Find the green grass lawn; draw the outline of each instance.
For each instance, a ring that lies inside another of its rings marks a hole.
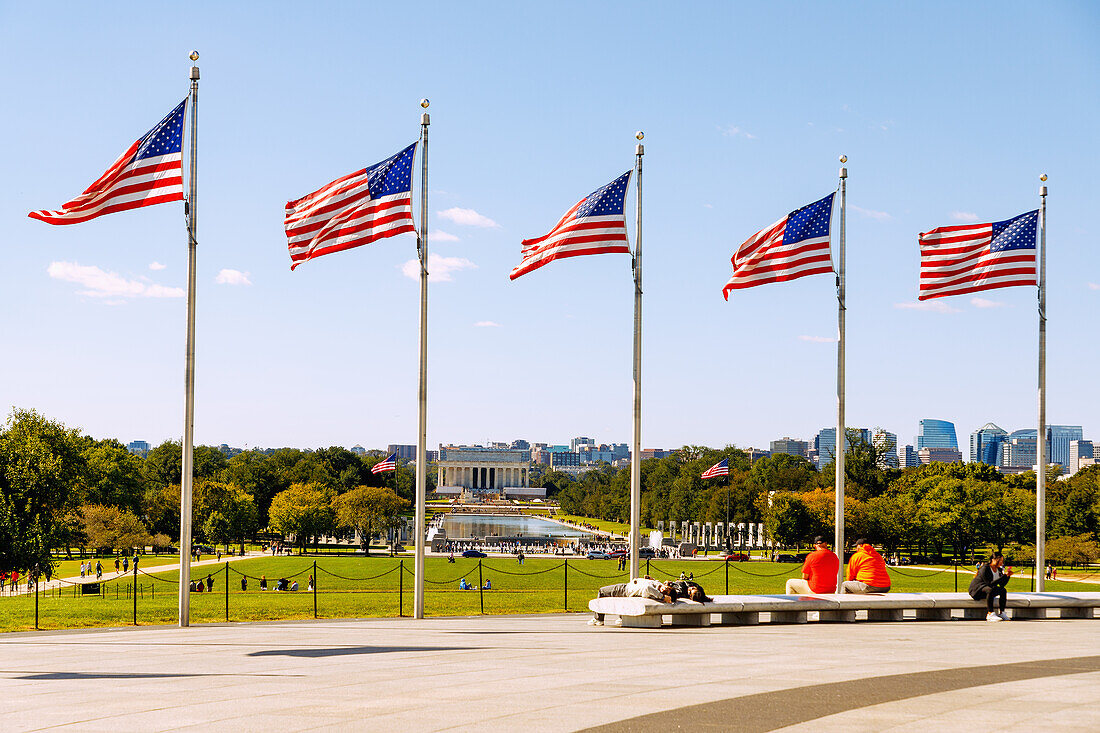
[[[579,524],[586,524],[602,530],[625,536],[629,533],[631,525],[612,521],[558,513],[553,518],[573,522]],[[646,538],[651,530],[651,528],[642,527],[641,531],[643,538]]]
[[[627,580],[626,572],[618,573],[616,561],[569,559],[567,587],[564,558],[529,557],[522,566],[513,558],[482,559],[480,579],[477,559],[456,558],[455,564],[433,556],[425,561],[425,614],[431,616],[480,614],[483,600],[485,614],[541,613],[584,610],[600,586]],[[314,559],[305,557],[263,557],[230,563],[227,593],[225,565],[195,567],[192,577],[214,578],[214,593],[191,594],[191,618],[194,623],[225,622],[227,596],[229,621],[248,621],[313,618],[314,594],[306,590],[308,576],[313,573]],[[323,618],[386,617],[412,613],[413,561],[384,557],[323,557],[316,559],[318,571],[317,616]],[[103,584],[103,596],[79,596],[73,586],[39,596],[39,627],[49,629],[130,625],[133,619],[132,578]],[[710,594],[737,593],[783,593],[785,578],[799,577],[800,565],[764,562],[736,563],[662,560],[649,562],[649,574],[659,579],[673,579],[683,572],[692,573]],[[138,624],[175,624],[179,573],[171,566],[156,570],[142,563],[137,602]],[[955,579],[949,568],[943,571],[890,568],[895,592],[954,591]],[[34,596],[0,597],[0,631],[34,629]],[[270,589],[281,576],[299,581],[299,592],[259,591],[259,577],[266,576]],[[482,593],[457,589],[462,577],[472,584],[491,582],[492,589]],[[1057,581],[1046,583],[1050,591],[1092,589],[1073,582]],[[1009,591],[1030,589],[1030,576],[1017,576],[1009,586]],[[970,574],[959,573],[958,589],[965,592]],[[241,591],[242,574],[249,576],[247,590]]]

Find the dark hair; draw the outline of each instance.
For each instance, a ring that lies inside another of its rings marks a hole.
[[[856,546],[860,547],[864,545],[865,544],[870,544],[869,540],[865,538],[861,538],[856,541]]]
[[[991,553],[989,560],[991,562],[996,559],[1003,559],[1003,555],[1000,551],[995,551]]]

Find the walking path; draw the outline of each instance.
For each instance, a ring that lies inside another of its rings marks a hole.
[[[105,571],[101,578],[97,580],[93,573],[85,577],[78,575],[62,578],[54,577],[49,582],[40,581],[38,585],[39,592],[46,592],[50,590],[56,590],[59,586],[103,582],[132,578],[134,573],[133,566],[127,571]],[[223,555],[221,559],[214,555],[210,556],[208,560],[191,561],[190,568],[205,566],[222,565],[226,562],[231,562],[262,557],[268,554],[260,551],[251,551],[244,556],[234,555]],[[159,565],[146,566],[144,562],[139,564],[139,573],[164,572],[179,569],[178,559],[171,563]],[[9,590],[4,595],[25,595],[34,593],[33,585],[29,587],[25,580],[20,579],[14,593],[10,592],[10,585],[5,585]]]

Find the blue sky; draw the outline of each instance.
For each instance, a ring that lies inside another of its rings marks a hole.
[[[429,443],[525,439],[565,443],[574,434],[625,443],[630,435],[632,289],[628,256],[608,255],[560,261],[509,283],[523,237],[541,236],[580,197],[632,167],[635,130],[645,130],[644,446],[673,447],[686,443],[758,445],[785,435],[804,438],[835,422],[835,290],[827,275],[747,290],[721,300],[732,251],[749,235],[836,188],[837,155],[848,154],[848,423],[891,430],[908,443],[923,416],[953,420],[961,438],[989,420],[1011,430],[1036,424],[1036,290],[1016,287],[916,305],[919,231],[964,220],[998,221],[1037,207],[1038,174],[1049,173],[1048,421],[1081,425],[1098,440],[1095,319],[1100,298],[1096,196],[1100,8],[1091,3],[551,3],[316,3],[307,13],[290,3],[61,4],[0,3],[0,34],[9,67],[0,84],[8,112],[0,118],[0,230],[8,260],[0,275],[3,403],[37,409],[97,436],[158,441],[181,434],[186,240],[181,205],[163,205],[54,228],[25,216],[71,199],[186,95],[190,49],[201,56],[196,441],[247,446],[415,443],[418,283],[403,273],[416,248],[408,235],[307,263],[291,274],[282,225],[283,204],[345,173],[384,159],[417,138],[420,97],[431,98],[430,250],[441,258],[430,290]]]

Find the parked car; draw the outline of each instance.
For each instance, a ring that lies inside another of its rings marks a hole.
[[[654,548],[646,546],[639,549],[639,558],[656,558],[656,551]]]
[[[611,556],[607,553],[600,551],[589,551],[586,556],[587,559],[603,559],[601,560],[611,559]]]
[[[801,562],[805,559],[800,560],[799,556],[790,554],[778,554],[776,558],[776,562],[781,563],[796,563]]]
[[[731,553],[723,556],[722,557],[723,560],[734,561],[747,561],[750,559],[746,553]]]
[[[628,556],[628,550],[615,550],[607,553],[608,557],[612,559],[616,559]]]
[[[212,547],[205,545],[195,545],[193,549],[197,552],[204,554],[215,554],[216,550]]]
[[[470,549],[462,552],[462,557],[467,558],[486,558],[487,554],[483,552],[474,549]]]

